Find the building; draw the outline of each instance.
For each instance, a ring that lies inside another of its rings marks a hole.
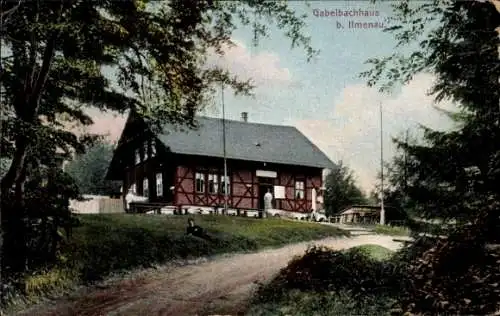
[[[170,124],[166,125],[162,133],[154,133],[144,121],[132,113],[128,118],[108,170],[107,179],[123,181],[123,196],[131,189],[139,195],[148,197],[148,202],[158,205],[216,207],[224,207],[224,182],[227,181],[228,193],[228,207],[234,209],[254,210],[263,208],[263,195],[269,190],[274,193],[274,208],[297,212],[307,212],[311,210],[313,191],[319,192],[323,182],[322,173],[324,168],[335,168],[334,164],[308,139],[294,127],[262,124],[248,122],[245,112],[241,121],[202,117],[197,118],[198,129],[180,129]],[[225,124],[227,173],[227,178],[224,177],[224,145],[223,128]]]
[[[334,216],[333,215],[330,221],[340,223],[361,223],[372,224],[380,222],[380,213],[381,209],[379,205],[354,205],[344,209]],[[389,206],[385,206],[384,209],[387,223],[391,222],[396,223],[403,222],[407,218],[406,214],[402,211],[396,208]]]

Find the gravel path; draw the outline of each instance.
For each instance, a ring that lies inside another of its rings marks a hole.
[[[129,280],[123,280],[72,299],[60,300],[51,306],[37,307],[36,311],[25,312],[19,315],[74,315],[162,315],[235,315],[242,314],[253,291],[257,288],[258,284],[269,280],[296,255],[302,255],[309,245],[313,244],[326,246],[335,249],[343,249],[365,244],[376,244],[396,251],[402,244],[393,241],[393,237],[380,235],[360,235],[350,238],[332,238],[311,242],[289,245],[283,248],[267,250],[250,254],[238,254],[195,265],[173,268],[162,268],[134,278]]]

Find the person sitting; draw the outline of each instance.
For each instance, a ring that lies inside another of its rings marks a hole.
[[[194,219],[190,218],[188,220],[188,224],[186,233],[187,235],[191,235],[197,237],[211,241],[212,241],[212,238],[199,226],[194,224]]]

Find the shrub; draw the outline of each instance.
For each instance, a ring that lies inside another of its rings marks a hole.
[[[304,256],[296,258],[285,268],[268,284],[260,287],[254,300],[255,305],[249,315],[380,315],[387,314],[397,301],[401,288],[404,284],[404,265],[399,263],[400,258],[396,256],[392,257],[390,251],[380,246],[366,245],[343,251],[336,251],[321,247],[313,247],[308,249]]]
[[[394,252],[384,247],[378,245],[369,244],[351,248],[353,249],[357,249],[357,250],[365,255],[370,257],[375,260],[381,261],[390,259],[393,255]]]
[[[278,275],[270,284],[260,289],[258,295],[260,299],[281,299],[282,295],[290,290],[296,290],[312,292],[333,292],[342,293],[349,292],[353,299],[364,299],[368,297],[385,296],[395,296],[399,290],[399,286],[402,279],[402,270],[397,262],[389,261],[380,261],[369,256],[364,248],[354,248],[347,251],[335,251],[320,247],[313,247],[308,249],[304,256],[293,260]]]
[[[408,248],[405,255],[409,258],[407,266],[408,284],[401,296],[401,305],[405,311],[415,313],[483,315],[496,313],[500,308],[500,255],[495,251],[487,250],[478,238],[479,234],[470,234],[469,238],[454,239],[458,236],[451,235],[447,240],[434,241],[430,247],[427,243],[421,242]]]
[[[27,276],[24,281],[25,287],[25,292],[29,297],[33,296],[42,295],[48,292],[56,291],[71,288],[77,278],[77,275],[75,275],[74,271],[66,269],[53,269],[48,271]]]

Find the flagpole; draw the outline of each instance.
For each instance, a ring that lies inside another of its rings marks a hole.
[[[225,115],[224,90],[224,84],[225,83],[221,82],[221,90],[222,112],[223,134],[223,148],[224,170],[224,214],[227,215],[228,207],[228,197],[227,168],[226,147],[226,136]]]
[[[384,178],[383,157],[383,120],[382,103],[380,103],[380,155],[381,181],[381,192],[380,213],[380,225],[385,225],[385,219],[384,198]]]

